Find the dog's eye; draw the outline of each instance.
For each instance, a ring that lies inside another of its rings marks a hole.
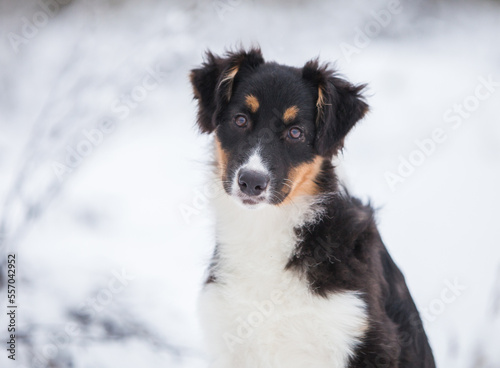
[[[246,127],[248,123],[247,120],[247,118],[243,115],[236,115],[234,118],[234,123],[239,127]]]
[[[302,130],[296,127],[292,127],[294,128],[289,129],[288,133],[288,137],[292,139],[296,140],[301,138],[303,134]]]

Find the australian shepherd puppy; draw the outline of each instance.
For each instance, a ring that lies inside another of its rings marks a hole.
[[[349,195],[339,184],[331,160],[342,149],[345,136],[369,109],[362,95],[364,85],[354,85],[339,77],[335,71],[313,60],[298,68],[264,61],[260,49],[253,49],[226,53],[222,58],[207,51],[205,63],[191,72],[191,80],[198,103],[198,125],[202,132],[214,134],[216,161],[214,179],[224,193],[215,197],[216,225],[215,249],[200,300],[200,310],[213,368],[339,368],[343,367],[386,368],[435,367],[432,353],[417,310],[400,271],[391,258],[379,235],[372,208]]]

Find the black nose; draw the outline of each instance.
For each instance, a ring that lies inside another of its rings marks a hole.
[[[261,194],[267,187],[269,182],[269,176],[265,174],[256,171],[246,170],[241,170],[239,174],[238,179],[239,186],[242,192],[250,196],[257,196]]]

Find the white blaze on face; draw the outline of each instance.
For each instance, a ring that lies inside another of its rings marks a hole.
[[[241,165],[236,171],[234,177],[232,181],[232,186],[231,190],[232,196],[239,197],[244,196],[239,187],[238,178],[241,170],[247,170],[252,171],[263,174],[263,175],[270,176],[270,173],[263,160],[260,147],[257,147],[252,153],[249,157],[246,162]],[[269,200],[269,190],[266,190],[263,194],[264,199],[267,201]]]
[[[245,164],[244,164],[239,168],[241,169],[245,169],[258,172],[265,174],[268,174],[269,172],[264,163],[262,159],[261,154],[260,148],[256,148]]]

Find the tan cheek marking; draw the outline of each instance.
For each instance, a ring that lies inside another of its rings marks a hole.
[[[258,100],[257,99],[254,95],[247,95],[245,98],[245,102],[247,107],[249,108],[252,113],[254,113],[258,110],[260,105]]]
[[[228,159],[227,153],[223,149],[221,146],[220,141],[216,138],[215,137],[216,151],[216,155],[217,165],[219,170],[219,174],[222,180],[224,181],[226,176],[226,171]]]
[[[288,178],[292,182],[291,186],[292,188],[283,203],[287,203],[288,201],[292,200],[298,196],[303,195],[313,195],[318,193],[318,189],[317,185],[314,181],[318,175],[321,170],[321,167],[324,159],[320,156],[316,156],[316,157],[312,162],[303,164],[292,170]]]
[[[288,123],[292,121],[296,118],[299,111],[299,108],[296,106],[292,106],[288,108],[287,108],[284,113],[283,116],[283,121],[286,123]]]

